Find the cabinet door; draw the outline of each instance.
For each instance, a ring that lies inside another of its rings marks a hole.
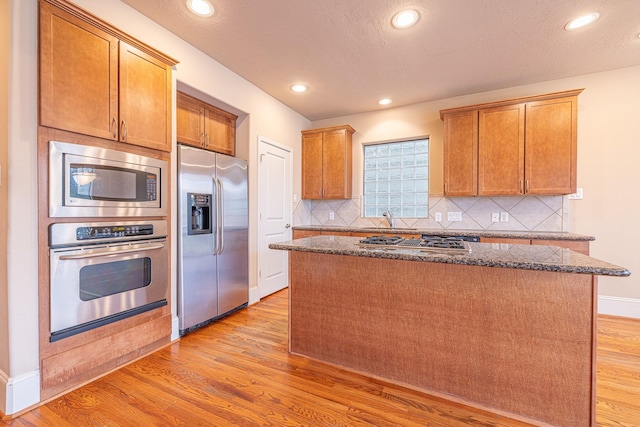
[[[171,151],[171,70],[170,66],[156,58],[143,52],[127,43],[120,42],[120,88],[119,92],[120,100],[120,132],[119,139],[127,143],[165,151]]]
[[[525,138],[525,104],[517,104],[508,106],[479,110],[478,127],[478,195],[509,195],[524,194],[524,160]]]
[[[477,142],[478,116],[477,110],[450,114],[444,117],[444,193],[449,196],[472,196],[477,194],[477,164],[478,146]]]
[[[108,139],[117,139],[118,107],[118,39],[65,12],[46,3],[40,2],[40,125]]]
[[[590,249],[590,241],[582,241],[560,240],[544,240],[534,239],[530,242],[534,245],[557,246],[563,248],[567,248],[571,250],[585,255],[589,255]]]
[[[235,132],[236,116],[231,114],[210,108],[205,108],[205,126],[204,130],[205,138],[205,147],[210,150],[230,155],[235,157]]]
[[[480,242],[483,243],[489,243],[508,244],[512,244],[531,245],[531,239],[516,238],[512,238],[490,237],[481,237]]]
[[[526,132],[525,165],[526,192],[532,194],[570,194],[576,192],[577,138],[577,97],[567,97],[526,103]]]
[[[195,102],[179,93],[177,93],[176,105],[177,141],[186,144],[193,146],[200,147],[204,146],[204,107],[199,103]]]
[[[323,189],[323,199],[346,199],[351,198],[352,187],[351,178],[352,149],[351,138],[351,134],[344,129],[334,130],[324,132],[322,159]]]
[[[302,199],[322,199],[323,179],[323,132],[309,133],[302,136]]]
[[[303,238],[311,237],[316,236],[321,234],[321,232],[320,231],[300,230],[293,230],[292,240]]]

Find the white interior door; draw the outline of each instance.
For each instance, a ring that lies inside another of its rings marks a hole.
[[[260,299],[288,286],[288,252],[268,249],[268,244],[291,240],[292,179],[291,174],[291,150],[265,138],[259,137],[258,203],[259,207],[259,235],[258,266],[259,270],[258,283]]]

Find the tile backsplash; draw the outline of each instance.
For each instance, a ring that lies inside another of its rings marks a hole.
[[[429,197],[429,218],[396,218],[395,225],[398,229],[403,227],[433,229],[497,230],[504,231],[545,231],[554,232],[565,231],[568,213],[568,196],[511,196],[497,197]],[[365,227],[387,227],[385,218],[365,218],[361,216],[361,197],[347,200],[301,200],[295,205],[292,220],[294,226],[311,225]],[[461,212],[463,221],[447,221],[449,212]],[[503,214],[501,218],[509,221],[492,222],[493,213]],[[442,220],[438,222],[435,218],[437,213],[441,214]],[[329,218],[333,211],[333,219]]]

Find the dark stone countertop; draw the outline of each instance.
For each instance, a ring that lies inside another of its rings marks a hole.
[[[614,276],[630,276],[630,271],[625,268],[585,255],[563,248],[553,246],[486,243],[470,243],[471,253],[457,254],[442,252],[423,252],[413,249],[394,249],[390,250],[361,248],[355,245],[359,242],[360,237],[332,236],[324,235],[298,239],[286,242],[269,244],[271,249],[367,257],[455,264],[556,272],[569,273]]]
[[[322,231],[349,232],[358,232],[376,234],[376,233],[395,234],[428,234],[450,236],[461,236],[459,235],[485,237],[523,239],[530,239],[580,241],[593,241],[596,237],[566,232],[504,231],[476,230],[452,230],[413,228],[358,227],[340,226],[320,226],[306,225],[304,226],[294,226],[293,230]]]

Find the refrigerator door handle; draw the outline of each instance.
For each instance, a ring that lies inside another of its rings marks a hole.
[[[219,255],[219,245],[218,243],[220,231],[219,228],[219,220],[218,197],[218,188],[217,181],[216,177],[212,176],[213,194],[213,198],[212,202],[213,206],[214,225],[213,228],[214,232],[213,245],[213,255]]]
[[[219,244],[219,249],[218,253],[220,254],[224,252],[224,248],[225,244],[224,239],[224,211],[225,213],[224,206],[224,187],[221,179],[218,177],[218,184],[219,188],[218,195],[219,201],[218,205],[220,221],[219,224],[220,224],[219,229],[220,233]]]

